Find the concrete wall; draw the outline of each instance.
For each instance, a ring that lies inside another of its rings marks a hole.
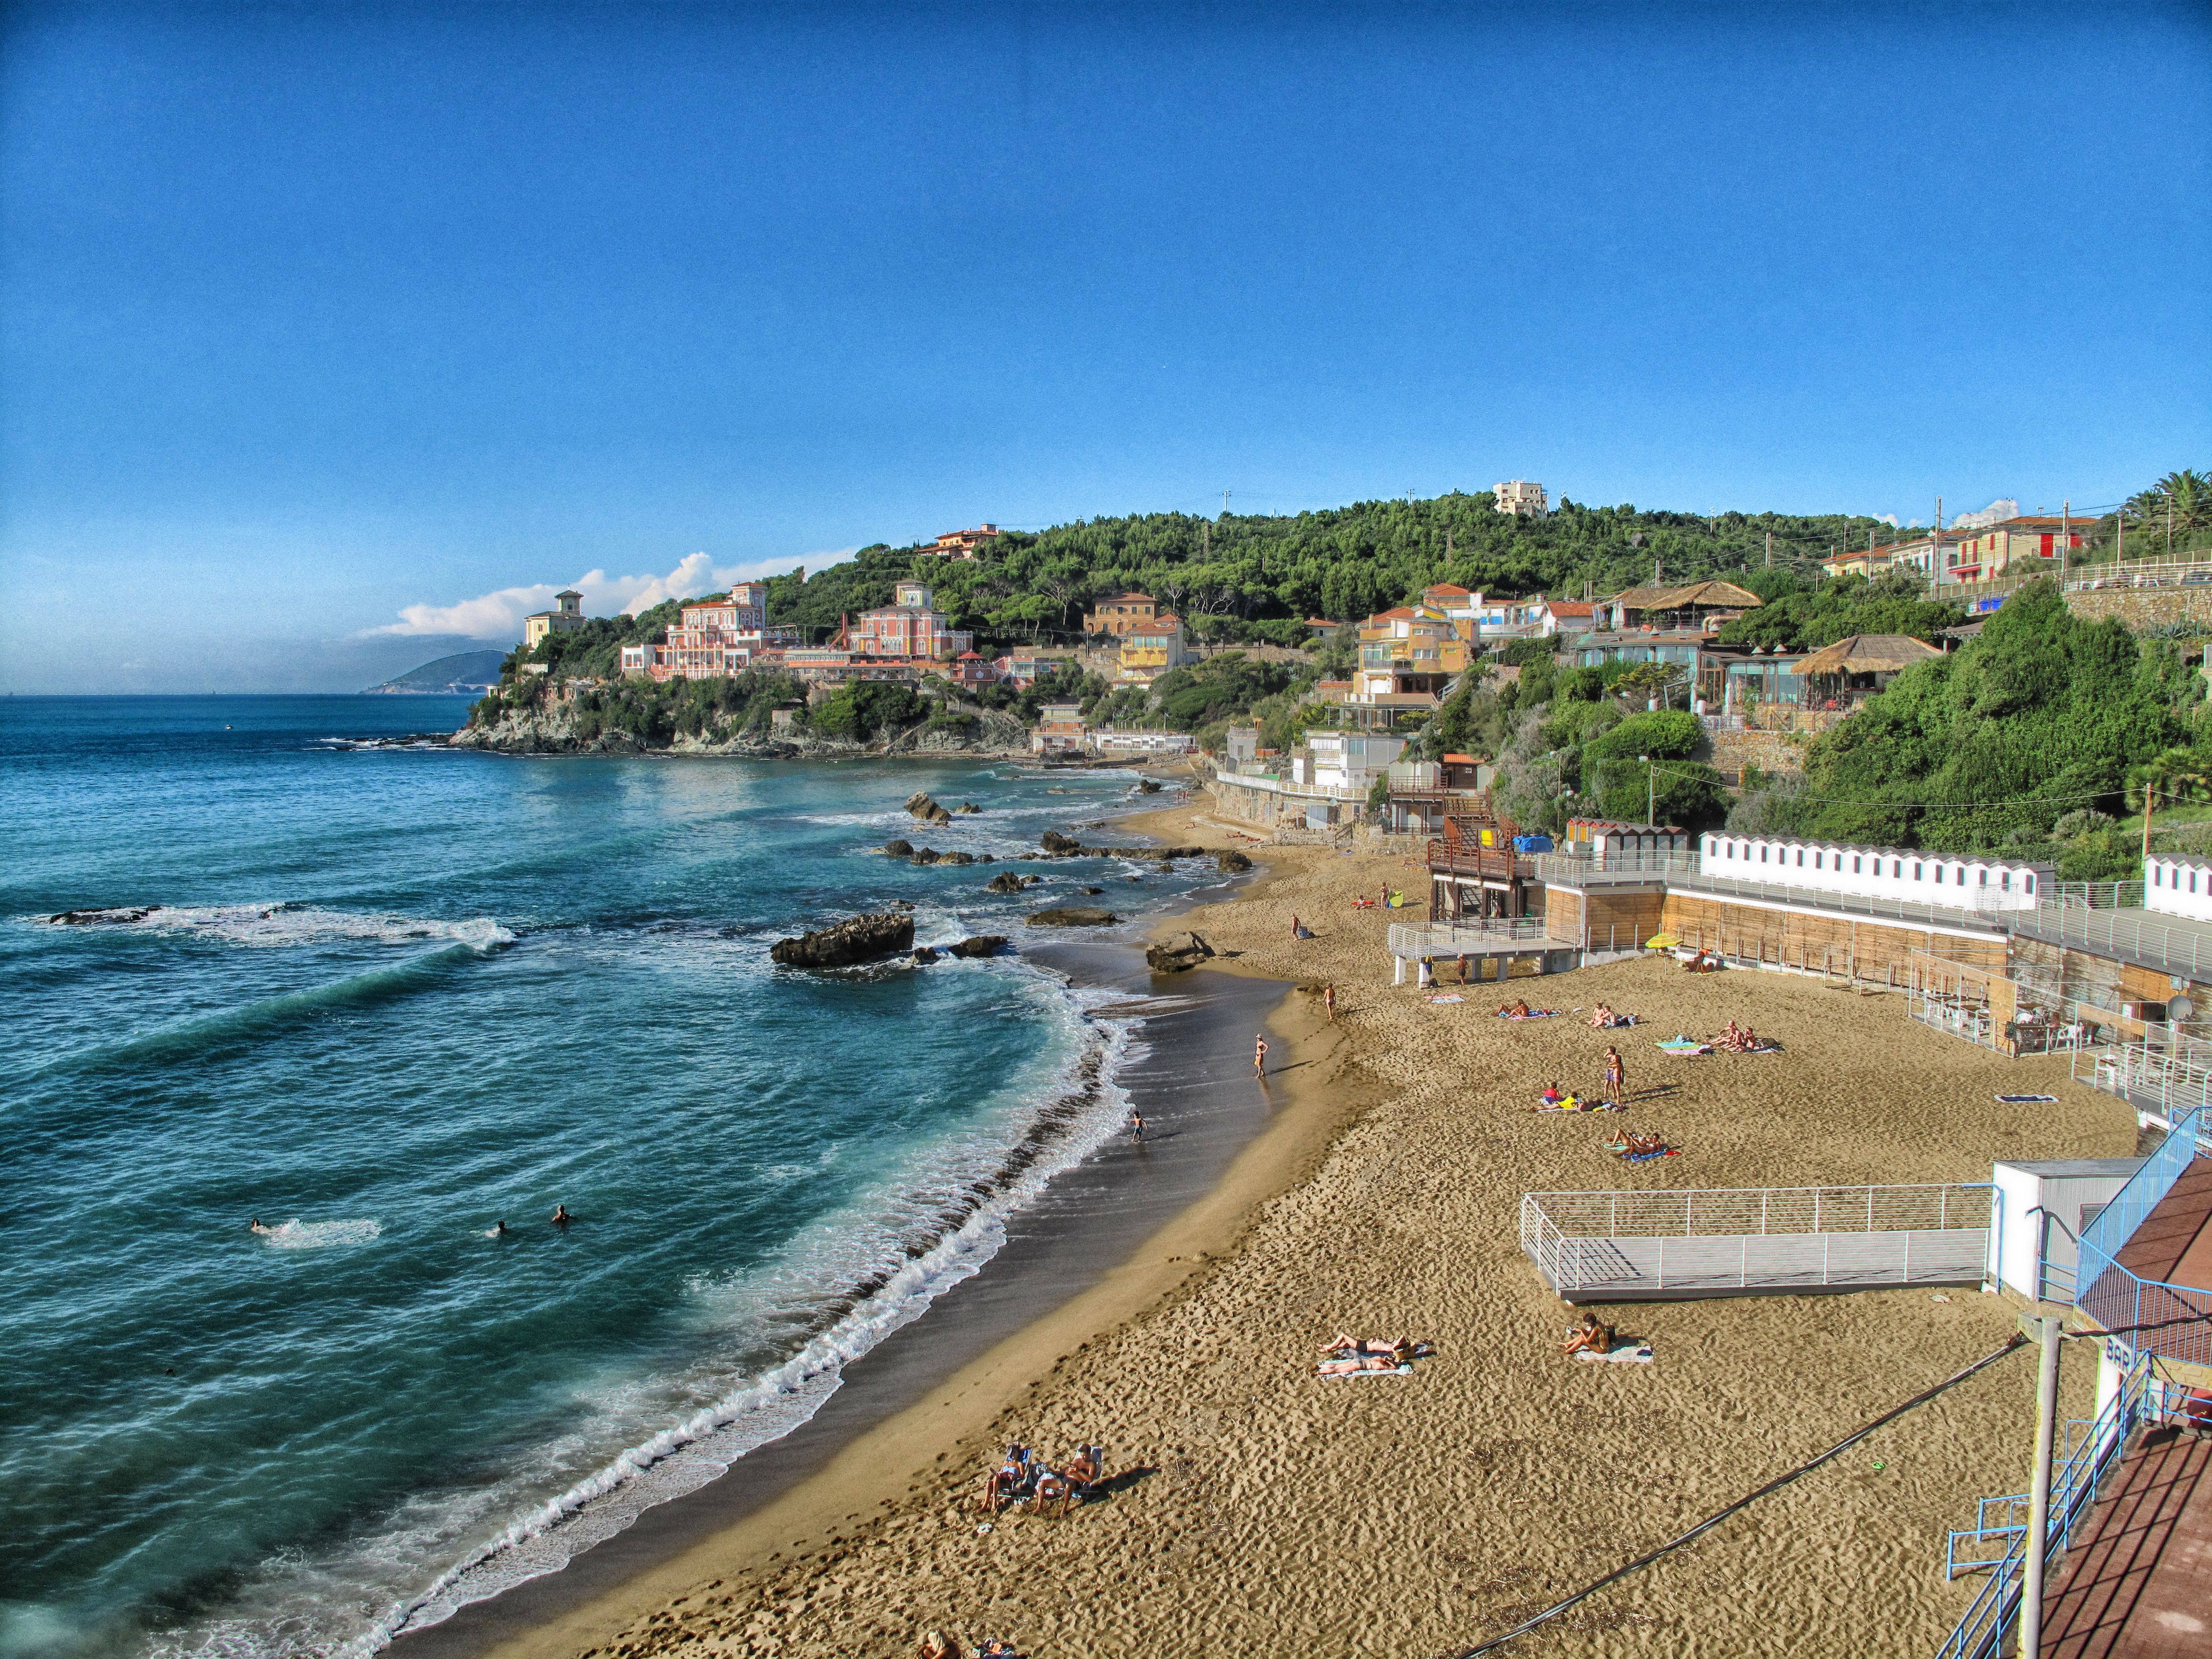
[[[1920,950],[2002,971],[2006,963],[2006,942],[2002,936],[1967,934],[1855,920],[1831,914],[1754,906],[1684,891],[1670,891],[1662,916],[1664,928],[1688,945],[1726,955],[1814,972],[1827,972],[1899,985],[1908,983],[1911,953]]]

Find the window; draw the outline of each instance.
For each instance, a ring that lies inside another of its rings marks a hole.
[[[1862,873],[1863,863],[1862,856],[1854,854],[1853,859],[1853,873]]]
[[[2151,872],[2152,884],[2154,887],[2162,885],[2162,867],[2154,866]]]
[[[1915,861],[1913,866],[1913,879],[1917,882],[1923,879],[1923,865],[1918,861]]]
[[[1798,867],[1804,867],[1804,855],[1802,848],[1798,848],[1796,854],[1796,863]]]
[[[2010,872],[2001,872],[2000,885],[2002,890],[2010,891]]]
[[[1759,848],[1761,862],[1768,862],[1768,848],[1763,844]]]
[[[2027,891],[2032,894],[2035,891],[2035,877],[2032,872],[2026,877],[2025,888]]]
[[[1987,869],[1978,869],[1978,884],[1985,888],[1987,884]]]

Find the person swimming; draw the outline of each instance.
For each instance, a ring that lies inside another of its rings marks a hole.
[[[556,1204],[556,1207],[551,1218],[552,1224],[557,1226],[566,1227],[573,1218],[563,1205]]]
[[[273,1236],[276,1230],[268,1226],[257,1218],[251,1219],[250,1231],[254,1234],[264,1236]]]
[[[488,1237],[501,1237],[508,1236],[509,1229],[502,1218],[496,1222],[494,1228],[486,1231],[484,1236]]]

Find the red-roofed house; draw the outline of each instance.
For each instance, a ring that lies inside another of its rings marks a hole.
[[[1083,629],[1087,635],[1109,635],[1118,638],[1127,635],[1134,628],[1152,623],[1158,617],[1158,602],[1151,596],[1135,592],[1126,592],[1097,601],[1095,609],[1084,616]]]

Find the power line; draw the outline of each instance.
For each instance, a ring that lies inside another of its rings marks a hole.
[[[1650,1565],[1758,1501],[1827,1463],[1891,1422],[1947,1392],[2017,1349],[2030,1346],[2025,1337],[2016,1334],[2000,1348],[1867,1424],[1831,1448],[1705,1519],[1663,1545],[1602,1577],[1505,1632],[1447,1656],[1447,1659],[1476,1659],[1530,1632],[1601,1589]]]

